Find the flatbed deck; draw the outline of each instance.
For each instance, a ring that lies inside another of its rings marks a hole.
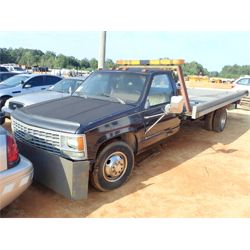
[[[191,116],[192,119],[196,119],[201,117],[220,108],[224,107],[231,104],[235,103],[245,96],[246,96],[248,92],[244,90],[232,90],[216,89],[194,88],[189,88],[187,89],[190,102],[190,104],[192,111],[193,112],[185,114],[188,116]]]

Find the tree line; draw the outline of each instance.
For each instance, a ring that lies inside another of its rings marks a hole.
[[[245,65],[241,66],[236,64],[234,65],[228,65],[224,66],[220,72],[216,71],[209,71],[200,64],[194,61],[193,62],[187,63],[183,65],[183,71],[185,76],[190,75],[205,75],[211,77],[233,78],[236,79],[241,76],[250,75],[250,65]]]
[[[52,68],[57,68],[61,69],[63,68],[83,70],[95,70],[98,66],[98,62],[96,58],[88,59],[89,58],[78,59],[72,56],[66,56],[62,54],[57,54],[51,51],[47,51],[44,53],[43,51],[36,49],[31,49],[19,48],[15,49],[9,48],[0,48],[0,64],[9,63],[15,63],[21,65],[25,65],[31,67],[36,65],[41,66]],[[220,72],[214,71],[209,71],[196,61],[192,61],[184,64],[183,67],[183,71],[185,76],[190,75],[207,75],[211,77],[237,78],[244,75],[250,75],[250,65],[230,65],[224,66]],[[105,63],[105,67],[108,68],[114,67],[115,63],[111,59],[107,59]]]
[[[8,48],[0,48],[0,64],[13,63],[21,65],[25,65],[29,67],[36,66],[42,66],[57,69],[55,68],[63,69],[61,68],[84,70],[95,70],[98,66],[98,62],[96,58],[89,59],[85,58],[81,59],[78,59],[72,56],[66,56],[62,54],[57,54],[51,51],[47,51],[44,53],[43,51],[35,49],[28,49],[20,48],[16,49]],[[105,63],[105,67],[109,68],[115,65],[111,59],[107,59]]]

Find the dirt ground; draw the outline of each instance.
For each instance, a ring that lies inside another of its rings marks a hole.
[[[217,83],[205,82],[191,81],[187,81],[186,84],[188,87],[192,87],[199,88],[199,87],[204,88],[208,88],[225,89],[232,89],[232,84],[228,83]]]
[[[110,192],[102,193],[90,188],[88,201],[70,201],[39,184],[33,184],[29,189],[10,205],[1,212],[1,217],[250,217],[250,112],[243,109],[230,111],[226,129],[222,134],[203,130],[200,122],[188,122],[182,127],[180,132],[170,138],[164,143],[136,158],[136,167],[130,180],[125,185],[118,189]]]

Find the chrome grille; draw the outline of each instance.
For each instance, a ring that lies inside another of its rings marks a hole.
[[[48,151],[54,154],[60,155],[60,134],[56,132],[49,130],[42,129],[37,127],[31,126],[21,122],[14,119],[12,119],[12,128],[15,138],[20,141],[26,143],[33,145],[38,148]]]

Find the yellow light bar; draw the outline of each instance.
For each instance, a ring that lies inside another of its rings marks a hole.
[[[140,60],[117,60],[116,64],[121,65],[140,65]]]
[[[166,59],[160,59],[156,60],[117,60],[116,64],[118,65],[125,66],[158,66],[175,65],[181,65],[185,63],[186,62],[182,59],[172,59],[174,60]]]

